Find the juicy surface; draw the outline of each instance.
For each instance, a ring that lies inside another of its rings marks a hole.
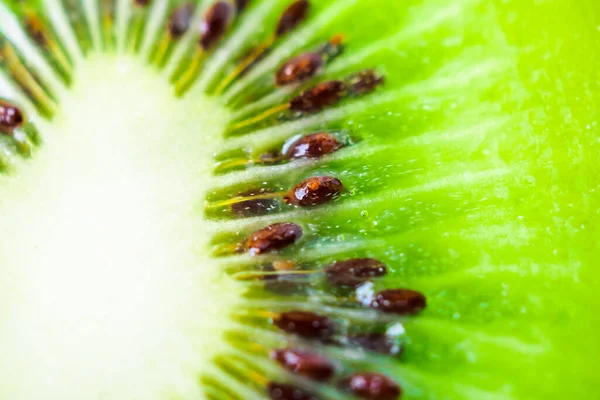
[[[408,339],[402,361],[372,355],[361,360],[326,348],[329,357],[397,377],[409,399],[531,399],[590,398],[595,395],[598,365],[598,288],[598,164],[598,7],[594,1],[570,1],[328,0],[314,1],[314,17],[223,96],[238,106],[236,118],[282,102],[291,92],[279,91],[244,105],[244,95],[271,82],[271,72],[290,55],[304,51],[342,31],[350,44],[345,54],[326,68],[322,79],[343,77],[362,68],[375,67],[386,75],[385,90],[304,119],[263,127],[226,141],[218,139],[229,116],[199,93],[219,80],[221,71],[245,45],[271,34],[265,28],[287,1],[261,0],[224,44],[216,50],[186,101],[175,102],[160,77],[134,64],[126,74],[112,69],[132,62],[97,58],[78,67],[78,83],[60,106],[64,113],[44,127],[46,144],[32,162],[22,163],[15,174],[1,177],[0,226],[5,227],[0,247],[2,327],[0,331],[0,394],[9,399],[78,398],[107,387],[106,398],[169,398],[173,392],[194,399],[194,377],[209,368],[208,356],[221,349],[206,326],[214,318],[201,316],[198,310],[211,309],[215,295],[224,311],[236,306],[228,281],[215,283],[224,268],[255,267],[256,260],[241,255],[218,261],[201,255],[208,241],[228,235],[237,236],[281,220],[302,224],[306,233],[301,252],[283,254],[317,267],[351,257],[376,257],[389,266],[389,277],[377,285],[383,288],[401,285],[425,292],[429,307],[420,317],[404,321]],[[243,220],[204,221],[198,208],[206,194],[234,193],[261,185],[288,188],[317,173],[341,178],[348,190],[336,204],[308,211],[288,209],[281,213]],[[347,131],[361,141],[322,161],[252,168],[210,180],[209,158],[231,151],[256,156],[291,137],[323,128]],[[243,372],[222,381],[243,399],[263,399]],[[307,305],[306,298],[271,297],[260,299],[255,308]],[[245,342],[281,345],[281,336],[269,342],[268,334],[240,324]],[[115,331],[88,329],[78,322],[100,320]],[[252,372],[269,363],[251,353]],[[103,301],[107,292],[115,301]],[[101,222],[110,229],[95,229]],[[316,300],[308,305],[321,310]]]

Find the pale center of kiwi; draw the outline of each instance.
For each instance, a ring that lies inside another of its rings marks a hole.
[[[76,85],[63,96],[59,113],[51,123],[42,123],[44,143],[33,159],[17,166],[15,174],[0,175],[4,195],[0,200],[0,264],[4,270],[0,286],[0,370],[12,373],[0,378],[0,386],[14,398],[82,399],[127,398],[154,399],[172,395],[198,399],[198,377],[210,364],[210,359],[226,346],[221,334],[238,299],[239,289],[225,277],[207,251],[210,226],[202,218],[204,193],[209,185],[210,158],[217,147],[228,114],[210,99],[175,100],[166,79],[138,61],[121,57],[92,58],[77,68]]]

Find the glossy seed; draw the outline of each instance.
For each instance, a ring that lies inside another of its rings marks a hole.
[[[354,75],[349,79],[347,84],[349,92],[355,95],[360,95],[365,94],[371,92],[384,83],[384,78],[376,73],[376,71],[372,70],[364,70]]]
[[[267,390],[269,397],[269,399],[274,400],[319,400],[316,396],[304,390],[289,384],[278,383],[274,382],[270,382],[267,386]]]
[[[168,29],[170,34],[173,38],[177,39],[184,35],[188,30],[191,24],[194,15],[195,9],[195,4],[191,3],[187,3],[182,5],[173,11],[169,20],[168,25]]]
[[[288,149],[285,156],[290,159],[307,158],[318,158],[336,151],[342,147],[342,145],[332,134],[321,132],[305,136],[294,142]]]
[[[348,338],[348,341],[351,346],[356,346],[366,350],[389,355],[398,355],[401,351],[400,346],[394,343],[393,340],[383,333],[368,333],[354,336]]]
[[[270,352],[270,357],[288,370],[316,381],[323,382],[332,378],[335,372],[335,365],[323,356],[300,349],[275,349]]]
[[[276,199],[268,198],[262,198],[252,199],[252,196],[259,196],[263,194],[272,192],[272,190],[266,189],[259,189],[255,190],[251,190],[237,194],[241,197],[249,197],[249,199],[237,202],[231,205],[233,213],[241,217],[248,217],[264,215],[276,209],[278,205],[278,201]]]
[[[235,0],[235,3],[237,11],[240,12],[244,11],[247,7],[249,2],[249,0]]]
[[[323,58],[321,54],[316,52],[310,52],[291,59],[285,63],[276,71],[275,78],[275,84],[278,86],[283,86],[304,81],[314,76],[323,65]]]
[[[387,272],[386,266],[378,260],[370,258],[362,258],[360,259],[352,259],[336,262],[324,269],[325,275],[327,280],[331,285],[338,286],[356,287],[374,278],[385,276]]]
[[[344,388],[360,398],[367,400],[395,400],[399,399],[402,393],[400,386],[389,378],[387,376],[375,373],[358,373],[352,375],[343,382]]]
[[[291,111],[302,113],[313,113],[321,111],[325,108],[330,107],[338,103],[343,98],[346,93],[346,87],[344,83],[340,81],[327,81],[318,84],[312,88],[302,93],[291,100],[289,104]]]
[[[405,289],[388,289],[377,293],[374,297],[370,305],[373,308],[375,308],[383,312],[402,315],[416,314],[423,310],[426,306],[426,299],[424,295],[416,291]]]
[[[310,5],[308,0],[297,0],[288,7],[282,14],[277,25],[275,33],[277,37],[283,36],[284,35],[295,28],[306,18],[308,11]]]
[[[303,181],[290,190],[284,199],[286,203],[297,206],[306,207],[321,205],[329,202],[338,197],[343,188],[342,182],[337,178],[329,176],[318,176],[309,178]]]
[[[283,312],[273,319],[273,323],[282,330],[289,333],[296,334],[302,337],[314,339],[325,339],[330,337],[334,332],[334,324],[330,319],[312,312],[304,311]]]
[[[9,134],[16,128],[23,124],[24,120],[23,114],[19,108],[9,103],[4,101],[0,101],[0,132],[2,133]]]
[[[303,232],[301,227],[292,223],[275,223],[259,230],[252,234],[247,241],[246,247],[250,254],[255,255],[271,252],[283,249],[295,243],[302,236]]]
[[[201,47],[205,50],[209,50],[215,47],[218,42],[222,39],[225,33],[234,13],[233,7],[229,2],[223,1],[218,1],[211,6],[207,11],[200,25],[200,31],[201,35],[200,42]]]

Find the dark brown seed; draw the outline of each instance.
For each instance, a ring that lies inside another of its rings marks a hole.
[[[290,101],[290,110],[295,112],[304,113],[314,113],[336,104],[343,98],[346,93],[346,87],[344,83],[340,81],[327,81],[318,84],[312,88],[302,93],[294,98]]]
[[[379,86],[384,83],[384,78],[376,73],[374,70],[364,70],[352,76],[348,81],[348,88],[349,92],[355,95],[360,95],[365,94],[371,92]]]
[[[405,289],[388,289],[377,293],[371,303],[371,307],[383,311],[381,312],[403,315],[416,314],[423,310],[426,306],[426,299],[424,295],[416,291]]]
[[[332,285],[337,286],[341,286],[356,287],[368,281],[373,278],[385,276],[387,272],[386,266],[378,260],[370,258],[364,258],[360,259],[352,259],[336,262],[324,269],[327,281]]]
[[[195,9],[195,4],[191,3],[187,3],[182,5],[173,11],[169,20],[168,25],[168,29],[170,34],[173,38],[177,39],[184,35],[188,30],[191,24],[194,15]]]
[[[286,153],[286,157],[291,159],[304,158],[318,158],[336,151],[342,147],[342,144],[331,134],[323,132],[324,133],[316,133],[302,137],[293,143],[288,149]]]
[[[399,399],[402,393],[400,386],[389,378],[387,376],[375,373],[358,373],[352,375],[343,382],[344,387],[355,395],[362,399],[369,400],[395,400]]]
[[[238,12],[241,12],[245,10],[250,0],[235,0],[236,8]]]
[[[134,4],[137,6],[144,7],[148,6],[151,2],[151,0],[134,0]]]
[[[343,188],[342,182],[337,178],[329,176],[318,176],[309,178],[298,184],[285,196],[284,200],[289,204],[297,206],[306,207],[321,205],[329,202],[336,198],[339,195]]]
[[[24,118],[21,110],[17,107],[9,103],[4,101],[0,101],[0,132],[7,134],[10,134],[14,129],[18,127],[24,122]]]
[[[401,353],[401,349],[399,345],[395,344],[391,338],[384,334],[380,333],[370,333],[358,335],[348,338],[350,345],[357,346],[363,349],[383,354],[394,355]]]
[[[288,370],[316,381],[323,382],[332,378],[335,372],[335,366],[326,358],[320,355],[299,349],[273,349],[270,354],[271,358]]]
[[[289,60],[285,63],[276,71],[275,78],[275,82],[277,86],[283,86],[304,81],[314,76],[323,65],[323,58],[321,54],[316,52],[311,52],[296,57]]]
[[[299,388],[292,385],[273,382],[270,382],[267,387],[267,391],[270,399],[273,400],[319,400],[316,396],[304,390]]]
[[[200,42],[201,47],[205,50],[209,50],[215,47],[218,42],[222,39],[231,21],[234,11],[233,7],[228,1],[218,1],[211,6],[207,11],[201,23],[200,28],[201,37]]]
[[[306,18],[308,11],[310,5],[308,0],[298,0],[293,3],[284,11],[279,20],[275,33],[277,37],[283,36],[290,31],[294,29]]]
[[[264,198],[252,199],[252,196],[259,196],[263,194],[272,192],[272,190],[266,189],[257,189],[239,193],[238,196],[243,197],[250,197],[249,199],[238,202],[231,205],[232,212],[241,217],[248,217],[264,215],[276,209],[278,205],[277,200],[270,198]]]
[[[261,229],[252,234],[247,241],[246,246],[247,250],[253,255],[262,254],[283,249],[293,244],[302,236],[303,232],[301,227],[292,223],[276,223]]]
[[[305,338],[318,339],[325,339],[331,336],[334,332],[334,323],[328,318],[312,312],[304,311],[293,311],[281,313],[272,321],[277,327],[286,332],[296,334]]]

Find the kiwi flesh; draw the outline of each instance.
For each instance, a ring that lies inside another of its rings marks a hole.
[[[593,1],[373,0],[200,0],[62,0],[0,1],[0,313],[0,397],[13,400],[67,399],[591,399],[597,396],[599,318],[594,317],[600,280],[594,260],[598,253],[598,143],[597,108],[600,10]]]

